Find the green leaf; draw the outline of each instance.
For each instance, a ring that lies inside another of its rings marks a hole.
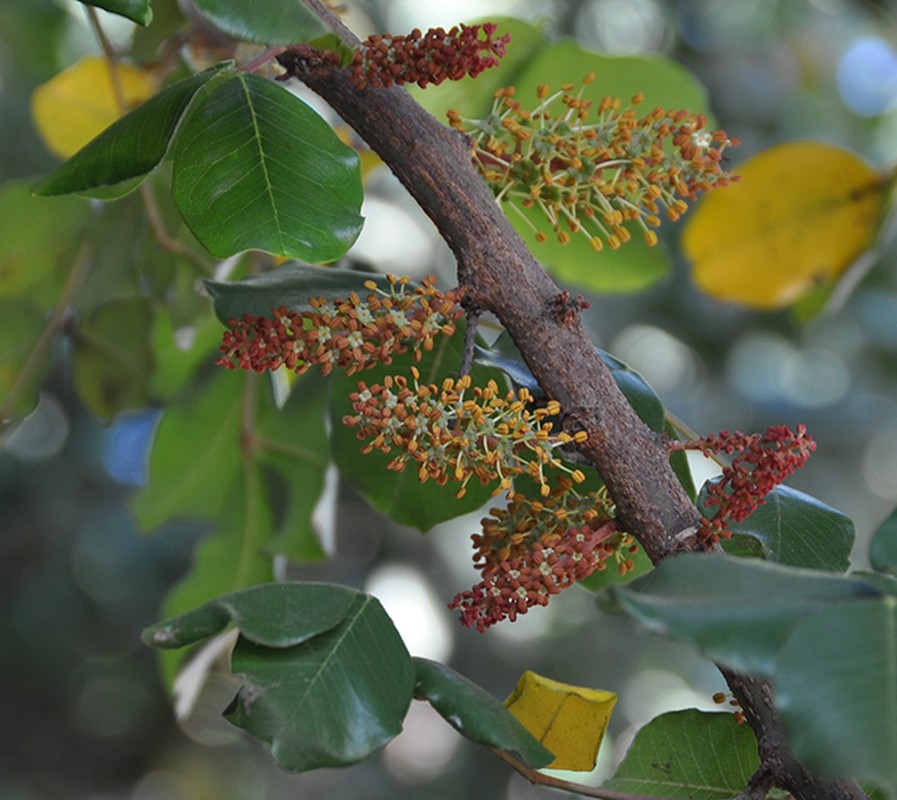
[[[347,251],[360,231],[362,219],[358,213],[363,195],[358,157],[314,111],[283,88],[252,74],[240,74],[198,99],[179,131],[174,147],[173,196],[189,228],[210,253],[224,258],[250,248],[317,263],[335,260]]]
[[[195,5],[205,17],[221,30],[239,39],[270,45],[309,42],[330,33],[319,18],[302,3],[295,0],[194,0]]]
[[[879,786],[893,797],[897,796],[897,628],[897,598],[888,596],[833,608],[799,621],[779,656],[775,679],[776,702],[796,755],[813,771],[825,775],[864,779]]]
[[[33,188],[34,193],[41,195],[55,195],[90,191],[98,188],[114,186],[146,175],[160,163],[182,116],[197,92],[218,73],[231,66],[228,62],[184,79],[170,86],[115,122]],[[129,183],[127,187],[132,188],[137,184]]]
[[[416,698],[428,701],[439,714],[467,739],[485,746],[517,753],[527,764],[536,769],[547,766],[554,760],[554,755],[534,738],[502,703],[473,682],[446,666],[423,658],[413,657],[416,680],[414,692]]]
[[[850,566],[850,553],[854,544],[855,526],[849,517],[811,496],[784,486],[778,486],[768,495],[764,504],[760,506],[743,522],[730,524],[730,530],[736,538],[743,536],[754,538],[761,543],[764,558],[784,565],[844,573]],[[703,508],[707,487],[706,483],[699,498],[699,507]],[[714,510],[705,510],[711,516]]]
[[[602,785],[603,789],[639,795],[689,798],[693,800],[726,800],[740,793],[759,765],[756,740],[749,726],[737,724],[733,714],[704,712],[693,708],[660,715],[638,731],[626,755],[613,777]]]
[[[302,771],[327,766],[340,766],[358,762],[380,749],[399,733],[412,696],[415,676],[410,657],[396,629],[377,599],[359,593],[342,622],[336,627],[297,646],[275,650],[239,640],[232,655],[232,669],[246,678],[238,696],[235,709],[227,715],[230,721],[268,743],[277,762],[287,770]]]
[[[304,642],[335,627],[346,617],[358,594],[355,590],[335,585],[312,583],[283,583],[257,586],[217,598],[189,612],[149,627],[143,633],[144,642],[152,646],[165,649],[180,648],[213,636],[232,622],[239,628],[242,636],[257,644],[274,648],[287,648]]]
[[[263,471],[267,499],[272,511],[274,536],[265,548],[266,552],[281,554],[295,561],[317,561],[325,556],[312,524],[312,514],[324,487],[325,472],[329,463],[330,445],[325,419],[328,382],[315,375],[307,375],[295,384],[282,410],[270,406],[259,416],[258,431],[260,437],[258,459]]]
[[[243,381],[223,370],[206,384],[194,385],[183,400],[166,411],[159,424],[150,455],[148,485],[134,497],[133,510],[141,528],[149,530],[172,518],[181,517],[217,519],[241,472],[241,458],[238,446],[244,398]]]
[[[388,291],[390,284],[385,276],[357,271],[289,263],[276,270],[236,281],[224,282],[208,280],[204,282],[212,298],[217,316],[226,325],[231,318],[238,319],[245,313],[255,316],[268,317],[273,309],[282,305],[300,312],[311,310],[309,299],[313,297],[322,297],[328,300],[347,297],[350,292],[364,293],[364,282],[374,280],[382,290]]]
[[[897,509],[895,509],[873,534],[869,548],[869,556],[872,567],[877,571],[897,575]]]
[[[412,464],[402,472],[388,470],[387,465],[395,455],[377,451],[361,455],[362,443],[356,437],[355,430],[343,424],[341,419],[354,413],[348,395],[356,389],[360,379],[369,384],[381,382],[386,375],[410,375],[410,367],[415,364],[410,353],[395,358],[390,366],[378,366],[350,377],[343,374],[335,376],[332,383],[329,410],[332,428],[331,443],[334,462],[344,476],[356,487],[372,506],[395,521],[425,532],[438,523],[475,510],[484,505],[492,495],[493,486],[483,486],[474,478],[468,484],[466,494],[459,499],[454,496],[461,485],[451,481],[441,486],[434,481],[419,482],[416,468]],[[462,356],[464,332],[462,325],[453,337],[439,337],[432,351],[425,352],[421,361],[416,364],[421,374],[420,382],[440,384],[445,377],[456,374]],[[478,365],[471,371],[474,384],[484,383],[497,374]]]
[[[234,621],[241,633],[232,655],[232,670],[245,679],[227,719],[269,744],[273,755],[284,769],[298,771],[353,763],[373,754],[398,733],[414,691],[414,672],[411,659],[393,623],[375,598],[345,587],[308,583],[287,583],[261,586],[219,598],[192,612],[146,629],[143,639],[154,646],[177,647],[212,635]]]
[[[22,370],[28,362],[47,324],[46,315],[28,301],[0,297],[0,423],[5,424],[7,418],[23,417],[37,406],[38,390],[49,362],[51,354],[49,348],[25,375]]]
[[[768,675],[772,673],[776,657],[797,622],[807,615],[860,599],[879,596],[879,590],[866,582],[820,572],[790,568],[752,559],[742,559],[723,556],[690,554],[663,561],[650,574],[626,586],[611,590],[618,607],[655,632],[690,642],[714,660],[746,673]]]
[[[127,18],[143,26],[149,25],[153,17],[150,0],[78,0],[84,4],[100,8]]]
[[[48,309],[56,304],[75,256],[75,249],[90,215],[89,203],[79,198],[34,198],[29,187],[24,181],[12,181],[0,187],[0,297],[27,298]]]
[[[144,297],[110,302],[98,308],[85,323],[74,328],[74,379],[82,399],[88,407],[101,417],[109,419],[118,411],[145,407],[150,404],[149,384],[153,369],[153,353],[150,341],[153,319],[149,302]]]

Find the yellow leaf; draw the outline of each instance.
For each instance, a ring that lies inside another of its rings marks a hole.
[[[62,158],[68,158],[124,114],[116,100],[108,62],[103,57],[86,57],[37,88],[32,96],[32,115],[37,129],[49,149]],[[119,64],[116,68],[127,110],[134,108],[155,93],[156,84],[148,72],[131,66]]]
[[[792,304],[820,284],[835,280],[873,243],[879,225],[888,179],[854,153],[828,144],[806,141],[779,145],[757,155],[736,170],[741,180],[708,195],[696,209],[683,232],[682,247],[692,264],[694,280],[701,289],[716,298],[760,309],[772,309]]]
[[[615,693],[563,684],[527,670],[521,677],[515,689],[505,702],[507,708],[529,732],[557,757],[548,768],[581,771],[589,771],[594,768],[599,748],[616,701]]]

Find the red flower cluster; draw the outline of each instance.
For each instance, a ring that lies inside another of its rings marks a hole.
[[[503,619],[514,620],[532,607],[547,605],[551,597],[597,570],[605,569],[608,558],[616,556],[622,573],[630,568],[632,562],[625,554],[633,540],[619,531],[613,518],[613,507],[604,490],[582,494],[576,492],[571,481],[561,478],[555,491],[538,501],[516,493],[505,509],[490,509],[491,516],[482,520],[482,532],[473,536],[475,564],[483,579],[471,589],[457,594],[448,607],[459,610],[462,624],[476,627],[480,632]]]
[[[442,28],[432,28],[423,34],[417,28],[407,35],[371,35],[355,52],[354,60],[349,68],[352,81],[360,88],[379,87],[416,83],[422,88],[430,84],[439,84],[445,80],[458,80],[466,76],[475,77],[485,70],[498,65],[499,59],[505,55],[510,36],[506,34],[496,37],[497,24],[469,25],[454,26],[447,32]]]
[[[727,528],[728,521],[739,522],[747,518],[765,499],[772,490],[806,462],[816,445],[803,424],[799,424],[794,433],[785,425],[770,427],[765,434],[722,431],[718,434],[705,436],[690,442],[670,442],[670,450],[698,450],[706,456],[739,453],[730,464],[722,469],[722,479],[708,485],[706,507],[718,509],[713,517],[706,521],[699,535],[710,544],[731,535]]]
[[[453,335],[455,322],[462,314],[459,289],[441,292],[434,287],[435,279],[432,275],[411,291],[408,287],[409,279],[390,276],[390,292],[381,291],[372,280],[364,285],[371,292],[365,300],[352,291],[346,299],[311,298],[309,302],[310,310],[298,311],[281,307],[273,310],[272,317],[258,317],[246,314],[239,320],[231,318],[220,349],[223,353],[216,363],[232,369],[239,368],[261,372],[286,367],[300,375],[317,363],[326,375],[336,366],[351,374],[379,363],[389,364],[394,356],[412,349],[419,359],[421,349],[431,350],[435,335]]]

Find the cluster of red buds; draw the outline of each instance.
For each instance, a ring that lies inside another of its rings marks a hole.
[[[632,98],[632,106],[621,110],[621,100],[605,96],[592,112],[593,103],[569,84],[553,95],[544,84],[537,89],[538,105],[531,111],[523,108],[510,87],[495,93],[492,111],[485,119],[471,120],[449,111],[450,124],[473,137],[473,159],[499,201],[510,201],[510,207],[522,217],[540,242],[548,237],[524,210],[534,208],[540,211],[561,243],[569,242],[572,234],[584,235],[597,251],[606,244],[614,250],[632,237],[626,223],[636,223],[648,244],[656,244],[662,209],[671,220],[677,220],[700,192],[728,184],[735,178],[720,166],[726,146],[738,144],[722,131],[708,131],[706,117],[685,111],[668,111],[658,107],[642,117],[634,109],[644,100],[640,94]],[[583,87],[596,78],[592,72],[583,79]]]
[[[547,605],[551,597],[597,570],[604,570],[611,557],[616,557],[619,570],[624,573],[633,566],[627,550],[634,544],[631,537],[620,532],[613,518],[614,508],[604,489],[580,494],[569,479],[562,477],[549,496],[536,500],[518,493],[513,496],[505,509],[490,509],[491,516],[481,520],[482,532],[473,536],[475,564],[483,579],[471,589],[457,594],[448,607],[459,611],[462,624],[475,627],[481,632],[492,625],[505,619],[512,621],[533,607]]]
[[[739,454],[722,471],[722,478],[708,485],[705,507],[718,509],[713,517],[706,520],[699,536],[709,545],[732,535],[727,527],[730,522],[741,522],[763,504],[767,495],[805,463],[816,446],[803,424],[799,424],[794,432],[784,425],[770,427],[765,434],[722,431],[718,434],[704,436],[694,441],[670,442],[670,450],[698,450],[706,456]]]
[[[364,284],[370,292],[365,300],[352,291],[346,299],[311,298],[308,310],[298,311],[281,307],[273,310],[271,317],[257,317],[245,313],[241,319],[231,319],[220,349],[223,354],[216,363],[223,366],[257,371],[276,370],[283,366],[300,374],[317,364],[326,375],[335,367],[346,370],[348,374],[379,364],[390,364],[394,356],[412,350],[418,359],[422,350],[432,349],[435,335],[453,335],[456,321],[462,314],[459,290],[441,291],[435,288],[435,278],[431,276],[413,288],[409,287],[410,279],[388,275],[389,291],[382,290],[371,280]]]
[[[461,485],[456,496],[463,497],[469,480],[475,476],[483,486],[496,482],[495,493],[505,491],[513,495],[514,477],[526,475],[537,482],[543,495],[550,494],[549,473],[559,470],[578,483],[586,478],[581,471],[567,466],[553,453],[556,448],[585,440],[584,431],[572,436],[564,432],[552,433],[553,422],[545,418],[558,416],[560,408],[555,400],[540,408],[532,408],[532,397],[526,388],[502,394],[493,380],[484,387],[471,387],[470,375],[458,379],[446,378],[441,386],[420,383],[420,373],[412,367],[412,380],[402,376],[387,376],[382,384],[368,385],[361,381],[350,397],[355,414],[342,419],[345,424],[356,429],[358,439],[366,442],[361,452],[398,452],[388,465],[389,469],[403,472],[409,462],[416,464],[420,481],[434,480],[442,485],[453,479]]]
[[[349,66],[351,80],[360,88],[379,87],[416,83],[422,88],[430,84],[439,84],[446,80],[458,80],[466,76],[475,77],[485,70],[498,65],[500,59],[505,55],[510,35],[495,36],[498,25],[487,23],[482,25],[462,25],[453,27],[447,32],[442,28],[432,28],[423,34],[418,28],[406,35],[372,35],[355,50],[354,60]]]

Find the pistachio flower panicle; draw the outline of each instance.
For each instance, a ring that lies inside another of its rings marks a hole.
[[[613,518],[614,508],[604,489],[581,493],[577,492],[573,482],[564,476],[548,496],[536,500],[516,493],[504,509],[490,509],[491,516],[481,520],[481,533],[473,535],[475,565],[481,574],[481,581],[470,589],[456,595],[448,607],[459,611],[462,624],[481,631],[505,619],[512,621],[534,607],[547,605],[551,597],[598,570],[603,570],[612,558],[616,559],[620,571],[624,573],[633,566],[627,552],[634,544],[631,538],[620,532]]]
[[[513,87],[496,91],[491,113],[483,119],[466,119],[453,110],[448,113],[450,125],[472,137],[474,162],[500,202],[507,202],[532,230],[538,242],[547,240],[546,234],[525,211],[537,208],[560,243],[568,243],[573,235],[585,236],[595,250],[619,247],[631,238],[630,222],[640,229],[649,245],[655,244],[662,213],[675,222],[699,194],[727,184],[737,178],[721,167],[725,149],[738,143],[720,130],[708,131],[706,117],[683,110],[669,111],[659,107],[640,117],[635,108],[643,102],[642,94],[633,97],[631,106],[623,110],[621,100],[605,96],[597,105],[582,96],[584,87],[596,78],[591,72],[576,93],[571,83],[552,95],[546,85],[538,86],[536,107],[529,111],[516,99]]]
[[[580,470],[568,467],[554,452],[559,447],[583,440],[584,432],[573,436],[552,430],[554,423],[549,418],[558,416],[561,407],[554,400],[539,408],[532,406],[532,397],[526,388],[502,393],[492,379],[485,387],[473,386],[469,375],[459,379],[446,378],[441,385],[421,383],[419,370],[412,368],[412,376],[387,376],[383,382],[371,385],[361,382],[350,396],[354,414],[344,417],[343,423],[356,429],[357,438],[365,442],[361,452],[396,453],[387,467],[402,472],[410,464],[415,464],[420,482],[431,480],[444,485],[451,479],[459,484],[458,497],[464,496],[469,480],[476,478],[483,486],[495,482],[495,494],[503,491],[513,494],[514,477],[526,475],[537,482],[543,495],[550,493],[550,473],[568,474],[573,481],[580,482],[586,477]]]
[[[732,535],[727,526],[732,522],[738,523],[745,519],[764,503],[769,493],[789,476],[805,464],[816,445],[803,424],[798,424],[794,432],[784,425],[770,427],[764,434],[723,431],[719,433],[703,436],[693,441],[669,443],[669,450],[696,450],[708,457],[721,454],[729,456],[736,454],[731,463],[723,467],[720,479],[707,485],[705,508],[717,508],[712,518],[704,520],[699,536],[709,546]]]
[[[423,88],[430,84],[439,84],[446,80],[458,80],[464,77],[475,77],[485,70],[498,65],[499,61],[505,54],[511,35],[496,36],[497,26],[494,22],[469,26],[463,24],[453,27],[447,32],[441,27],[428,29],[424,34],[418,28],[406,35],[375,34],[369,37],[355,50],[354,59],[349,67],[351,80],[360,88],[373,87],[384,87],[414,83]]]
[[[371,280],[364,285],[370,292],[364,300],[354,291],[344,299],[311,298],[308,310],[299,311],[282,307],[274,309],[270,318],[244,314],[240,320],[231,318],[219,349],[222,353],[216,363],[221,366],[262,372],[285,367],[301,375],[316,364],[325,375],[337,367],[350,374],[380,364],[390,364],[394,356],[411,351],[418,360],[423,351],[432,349],[436,335],[453,335],[456,321],[463,313],[460,304],[460,290],[441,291],[435,288],[435,279],[432,275],[414,288],[409,288],[410,279],[388,275],[389,290],[382,290]]]

